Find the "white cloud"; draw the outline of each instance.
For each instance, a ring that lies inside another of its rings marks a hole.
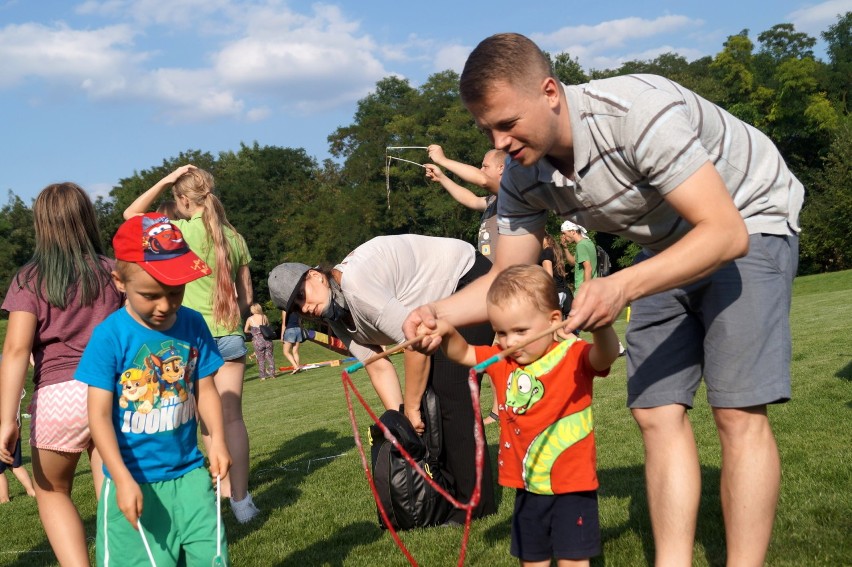
[[[634,52],[616,56],[588,54],[583,57],[578,56],[584,69],[589,70],[595,69],[599,70],[610,69],[615,69],[629,61],[644,61],[653,60],[662,55],[668,53],[674,53],[683,57],[688,61],[692,61],[706,55],[707,54],[693,48],[679,47],[667,45],[663,45],[640,51]],[[570,52],[573,57],[575,52],[573,50]]]
[[[326,108],[357,99],[369,90],[377,80],[389,74],[377,56],[379,49],[368,35],[362,33],[358,22],[346,20],[335,6],[315,5],[310,16],[271,6],[253,11],[248,19],[244,36],[227,44],[212,57],[214,69],[224,84],[238,90],[271,97],[292,110]]]
[[[132,52],[128,47],[132,44],[134,33],[128,26],[118,25],[92,30],[75,30],[61,23],[50,26],[34,23],[10,25],[0,29],[0,60],[4,61],[0,69],[0,88],[17,84],[29,78],[40,78],[78,87],[95,96],[115,91],[116,87],[125,81],[126,71],[145,59],[147,54]]]
[[[649,38],[700,26],[703,21],[679,15],[667,15],[651,20],[636,17],[632,17],[602,22],[592,26],[585,25],[564,27],[554,32],[546,34],[542,33],[532,35],[531,39],[535,41],[544,49],[552,49],[556,52],[565,51],[563,46],[580,44],[585,45],[596,51],[619,47],[636,40]]]
[[[237,117],[241,115],[246,103],[229,90],[218,86],[218,77],[210,70],[199,70],[172,68],[163,68],[148,73],[137,82],[133,89],[133,95],[139,98],[156,101],[161,109],[161,114],[173,121],[197,120],[205,118],[227,116]]]
[[[464,45],[451,45],[440,48],[435,55],[434,60],[434,70],[439,71],[449,69],[456,71],[457,73],[461,73],[468,56],[474,48],[472,46]]]
[[[182,28],[193,27],[201,25],[205,17],[221,14],[227,16],[236,16],[239,12],[239,4],[229,0],[87,0],[75,7],[75,13],[86,16],[91,15],[132,20],[143,25],[150,25],[154,24]]]
[[[105,199],[109,199],[109,193],[116,184],[107,182],[96,182],[89,184],[84,188],[88,194],[90,198],[94,201],[101,197]]]
[[[797,31],[807,33],[818,38],[820,33],[827,30],[829,26],[836,23],[838,16],[852,10],[852,0],[829,0],[824,2],[795,11],[788,15],[788,19],[793,23]]]

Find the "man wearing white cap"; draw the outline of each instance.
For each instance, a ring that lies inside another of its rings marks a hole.
[[[597,257],[595,244],[588,236],[585,228],[577,224],[570,221],[564,221],[561,226],[562,238],[563,245],[570,241],[576,244],[575,254],[572,258],[571,253],[566,250],[569,262],[573,260],[575,277],[574,284],[574,294],[578,293],[582,284],[596,277],[597,271]]]

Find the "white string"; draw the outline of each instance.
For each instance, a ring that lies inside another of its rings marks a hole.
[[[386,189],[387,197],[388,209],[390,209],[390,171],[391,157],[386,154]]]
[[[214,566],[221,558],[221,531],[222,527],[221,516],[221,476],[217,474],[216,483],[217,518],[216,547],[217,548],[216,557],[214,560]]]
[[[140,519],[137,519],[137,523],[138,529],[151,564],[154,567],[156,567],[156,563],[154,559],[150,548],[145,535],[143,529]]]
[[[425,169],[425,165],[421,164],[417,162],[397,157],[393,156],[387,156],[389,160],[396,160],[405,162],[413,164]]]
[[[411,149],[428,149],[428,147],[420,146],[390,146],[385,148],[388,150],[392,150]]]

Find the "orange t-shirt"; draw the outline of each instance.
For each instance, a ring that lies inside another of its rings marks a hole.
[[[510,358],[500,360],[486,368],[497,388],[501,433],[497,460],[500,485],[508,487],[521,488],[537,494],[557,494],[594,490],[598,487],[593,421],[591,410],[593,376],[606,376],[610,371],[596,372],[589,363],[589,351],[592,345],[579,339],[554,342],[540,359],[522,368]],[[475,347],[477,362],[482,362],[500,351],[499,345]]]

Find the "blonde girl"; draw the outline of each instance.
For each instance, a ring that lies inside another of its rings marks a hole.
[[[86,385],[73,380],[73,373],[95,326],[123,304],[124,296],[115,288],[110,275],[114,263],[105,256],[93,205],[84,190],[72,182],[48,185],[36,198],[33,209],[36,243],[34,256],[13,278],[2,305],[10,316],[0,364],[0,459],[9,464],[19,435],[16,417],[32,351],[34,364],[33,379],[35,388],[30,407],[30,440],[36,496],[40,519],[57,560],[63,566],[89,566],[89,557],[84,526],[71,497],[76,468],[82,451],[88,453],[96,494],[99,495],[103,479],[102,462],[94,447],[88,427]]]
[[[260,380],[264,380],[275,377],[275,373],[273,347],[273,343],[264,337],[260,329],[260,325],[268,325],[269,321],[264,313],[261,305],[257,303],[253,303],[250,308],[252,315],[247,318],[244,328],[244,332],[252,334],[252,340],[256,355]]]
[[[259,513],[248,491],[249,453],[249,440],[242,413],[241,402],[247,350],[243,334],[242,315],[247,314],[254,298],[248,265],[251,257],[243,238],[228,221],[222,203],[214,193],[214,180],[210,172],[185,164],[166,176],[137,198],[124,212],[125,219],[151,210],[160,196],[167,188],[171,188],[179,212],[189,220],[172,219],[174,225],[178,227],[189,247],[213,269],[212,274],[187,284],[183,304],[202,313],[216,341],[225,363],[213,378],[222,400],[226,441],[233,460],[229,475],[223,480],[222,493],[231,498],[231,507],[239,523],[247,523]]]

